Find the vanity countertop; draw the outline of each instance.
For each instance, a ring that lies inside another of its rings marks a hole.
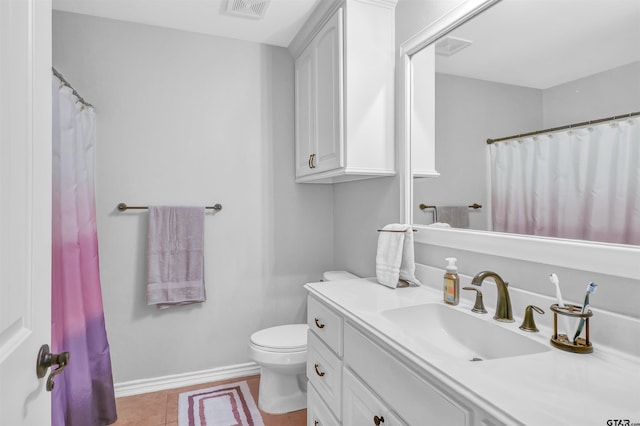
[[[590,354],[574,354],[551,347],[549,341],[552,331],[541,327],[540,333],[529,333],[519,330],[522,317],[511,323],[498,323],[492,319],[492,310],[486,315],[477,315],[480,321],[490,321],[548,346],[550,350],[542,353],[476,362],[464,361],[427,352],[410,335],[388,321],[380,313],[385,310],[430,303],[442,303],[442,293],[425,286],[391,289],[377,283],[375,278],[344,281],[310,283],[305,286],[311,294],[333,306],[351,323],[378,339],[386,346],[394,349],[404,360],[425,373],[442,381],[463,397],[480,404],[490,412],[497,413],[527,425],[581,425],[640,424],[640,359],[594,344],[594,352]],[[451,308],[466,311],[472,307],[462,299],[459,305]],[[613,419],[623,419],[617,424]]]

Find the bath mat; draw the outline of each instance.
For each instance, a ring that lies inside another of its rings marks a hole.
[[[263,420],[247,385],[246,380],[193,391],[179,393],[178,418],[179,426],[264,426]]]

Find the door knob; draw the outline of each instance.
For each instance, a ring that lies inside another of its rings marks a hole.
[[[47,379],[46,388],[47,391],[52,391],[55,385],[53,378],[62,372],[68,363],[70,356],[68,352],[64,352],[57,354],[51,354],[48,344],[44,344],[40,348],[37,358],[36,371],[37,378],[43,378],[46,374],[47,370],[55,364],[58,368],[52,369]]]

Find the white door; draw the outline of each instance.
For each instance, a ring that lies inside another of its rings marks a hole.
[[[41,344],[49,343],[50,333],[51,191],[51,0],[0,0],[0,425],[48,425],[50,421],[50,395],[45,389],[44,381],[36,378],[36,358]]]

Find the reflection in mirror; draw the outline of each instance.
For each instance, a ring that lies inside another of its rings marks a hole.
[[[411,138],[414,176],[413,211],[414,223],[420,224],[505,232],[640,245],[640,115],[633,118],[628,114],[640,111],[640,2],[623,0],[576,1],[503,0],[412,56]],[[435,144],[435,164],[426,161],[429,144]],[[592,124],[552,131],[545,130],[590,121]],[[593,120],[623,115],[620,119],[598,123]],[[489,145],[487,139],[503,139]],[[429,132],[435,120],[435,134]],[[517,137],[532,131],[535,135]]]

